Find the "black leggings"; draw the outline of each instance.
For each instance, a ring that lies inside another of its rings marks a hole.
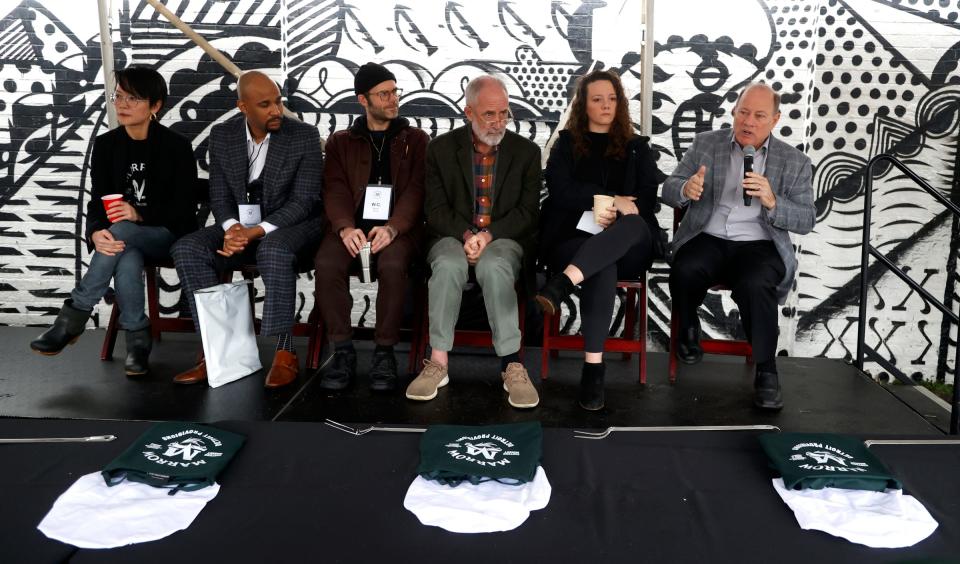
[[[638,279],[650,265],[653,253],[651,232],[646,222],[638,215],[627,215],[619,218],[607,229],[593,236],[582,232],[558,245],[549,252],[548,265],[553,273],[560,273],[569,265],[575,266],[585,275],[581,285],[581,331],[584,337],[584,352],[603,352],[604,343],[609,332],[616,292],[616,282],[621,279]]]

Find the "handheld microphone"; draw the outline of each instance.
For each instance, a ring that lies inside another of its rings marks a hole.
[[[753,166],[755,151],[755,149],[751,144],[743,148],[744,157],[743,161],[744,165],[743,167],[744,171],[744,178],[746,178],[747,173],[753,172]],[[751,206],[752,201],[752,197],[746,193],[744,188],[743,199],[743,204],[748,207]]]

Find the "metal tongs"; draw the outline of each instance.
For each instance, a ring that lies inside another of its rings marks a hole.
[[[43,443],[93,443],[110,442],[118,438],[113,435],[100,435],[98,436],[76,437],[57,437],[35,438],[0,438],[0,444],[20,444]]]
[[[574,430],[574,438],[591,439],[597,440],[604,439],[614,432],[656,432],[689,431],[771,431],[780,432],[780,428],[772,425],[748,425],[744,426],[662,426],[640,427],[608,427],[606,430],[598,432]]]
[[[426,431],[426,428],[404,427],[384,427],[372,425],[366,428],[354,428],[344,424],[334,421],[330,419],[326,419],[324,423],[329,426],[340,431],[357,436],[362,436],[372,431],[393,432],[416,433],[422,433]]]

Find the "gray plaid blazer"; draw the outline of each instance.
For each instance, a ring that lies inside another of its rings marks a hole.
[[[290,119],[283,119],[280,131],[272,133],[263,172],[262,220],[280,228],[295,225],[320,212],[323,154],[319,133],[315,127]],[[238,204],[246,201],[248,158],[246,151],[245,115],[241,114],[213,127],[209,138],[210,186],[211,209],[218,225],[231,218],[239,218]]]
[[[815,223],[815,210],[813,199],[811,160],[802,152],[771,135],[767,154],[765,174],[778,202],[772,212],[761,207],[763,226],[770,237],[783,261],[786,272],[777,289],[779,301],[783,303],[793,283],[797,269],[797,261],[789,233],[805,234],[812,230]],[[670,259],[687,242],[702,232],[719,203],[719,198],[729,166],[733,132],[731,128],[698,134],[674,172],[663,184],[662,201],[676,209],[686,205],[688,209],[671,242]],[[702,166],[706,166],[703,195],[699,201],[681,202],[683,184]]]

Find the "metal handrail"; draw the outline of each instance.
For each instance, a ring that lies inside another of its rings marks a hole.
[[[956,216],[960,216],[960,207],[951,202],[895,157],[887,154],[878,154],[867,163],[865,191],[862,251],[860,273],[860,298],[858,322],[858,332],[856,365],[862,371],[867,347],[865,341],[869,259],[872,255],[881,264],[900,278],[912,289],[922,296],[927,303],[935,307],[955,324],[960,325],[960,318],[905,273],[877,249],[870,244],[870,236],[872,209],[873,167],[877,162],[886,161],[898,169],[947,208]],[[960,434],[960,386],[958,386],[958,373],[960,373],[960,345],[956,349],[956,357],[954,367],[954,385],[951,409],[950,434]],[[871,356],[878,356],[877,352],[870,348]],[[906,383],[913,384],[909,379]]]

